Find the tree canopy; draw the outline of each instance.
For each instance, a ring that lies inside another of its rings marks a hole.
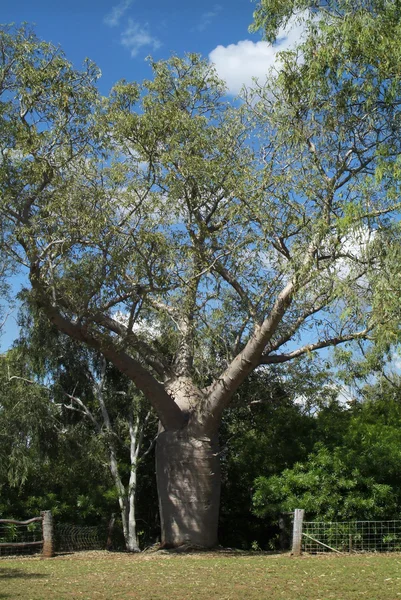
[[[179,415],[161,385],[183,375],[203,387],[212,383],[208,397],[216,415],[247,374],[258,365],[282,363],[319,348],[366,336],[384,316],[376,313],[372,289],[378,270],[389,216],[398,210],[398,179],[394,177],[399,149],[399,110],[395,100],[399,84],[396,74],[382,83],[370,64],[352,80],[346,60],[331,78],[316,75],[314,88],[303,74],[309,63],[298,64],[293,53],[287,55],[283,71],[265,87],[250,93],[248,106],[232,107],[224,100],[224,88],[211,67],[194,55],[153,64],[154,79],[141,85],[119,82],[108,99],[101,99],[95,90],[96,70],[90,63],[84,72],[74,71],[59,50],[36,40],[31,33],[19,31],[15,38],[3,31],[3,41],[16,55],[4,54],[3,111],[2,211],[6,239],[2,248],[28,270],[34,296],[57,326],[76,339],[101,349],[151,395],[165,424]],[[306,329],[310,343],[293,344]]]

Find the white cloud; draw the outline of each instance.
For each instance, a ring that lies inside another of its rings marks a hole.
[[[205,30],[210,24],[213,19],[222,11],[222,6],[219,4],[215,4],[212,10],[205,12],[201,15],[200,20],[196,28],[197,30],[201,32]]]
[[[238,94],[243,85],[250,86],[255,77],[263,83],[270,68],[274,66],[279,67],[277,53],[294,47],[301,39],[305,29],[304,20],[301,15],[289,23],[285,29],[279,31],[277,41],[274,46],[265,41],[253,42],[249,40],[243,40],[235,44],[231,44],[226,47],[220,45],[210,52],[209,59],[215,66],[219,76],[226,81],[230,94]]]
[[[133,21],[132,19],[128,19],[128,27],[121,33],[121,44],[129,50],[132,57],[136,56],[141,48],[148,46],[154,50],[158,49],[161,45],[161,42],[155,37],[151,35],[146,24],[142,25]]]
[[[340,279],[346,279],[347,277],[355,275],[355,270],[360,271],[360,267],[357,262],[366,258],[370,245],[374,240],[376,236],[376,232],[363,225],[359,228],[349,232],[342,240],[340,252],[343,255],[332,265],[332,272],[336,272]],[[358,281],[358,285],[367,286],[369,282],[362,276]]]
[[[131,5],[133,0],[123,0],[118,5],[113,6],[109,14],[104,17],[104,23],[111,27],[118,26],[122,17]]]
[[[398,349],[392,351],[390,364],[387,366],[390,367],[390,372],[395,370],[398,374],[401,370],[401,361],[400,348],[396,348]]]
[[[337,400],[340,406],[347,407],[351,404],[357,395],[356,391],[351,386],[347,385],[340,385],[342,386],[337,386],[338,392]]]
[[[333,383],[324,386],[321,391],[321,394],[316,397],[313,395],[304,394],[302,393],[295,396],[293,400],[294,404],[298,406],[305,411],[311,416],[317,416],[327,403],[331,401],[333,391],[336,395],[336,398],[339,405],[344,408],[348,408],[355,398],[356,392],[351,386],[341,385],[340,382]]]

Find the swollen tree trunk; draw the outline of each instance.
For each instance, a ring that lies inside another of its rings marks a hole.
[[[166,547],[174,547],[185,545],[209,548],[217,545],[217,534],[221,481],[217,435],[192,437],[187,427],[179,430],[162,431],[158,437],[156,447],[156,468],[162,532],[162,545]]]

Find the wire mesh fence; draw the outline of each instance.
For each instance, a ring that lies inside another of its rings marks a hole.
[[[401,551],[401,520],[391,521],[360,521],[338,522],[303,522],[302,535],[302,551],[314,554],[329,552],[341,553],[386,552]]]
[[[54,532],[55,540],[55,546],[56,552],[70,552],[105,549],[106,545],[107,532],[103,528],[95,526],[80,526],[69,524],[55,524]]]
[[[43,549],[43,539],[42,518],[29,520],[32,522],[20,522],[12,520],[6,520],[0,521],[0,557],[23,555],[31,555],[37,553],[41,553]],[[56,523],[54,527],[54,548],[56,552],[75,552],[80,551],[106,549],[107,533],[103,527],[93,526],[82,526],[70,524],[64,524]]]
[[[7,556],[23,554],[32,554],[42,551],[43,542],[42,521],[41,517],[29,522],[20,522],[9,520],[8,522],[0,521],[0,556]]]

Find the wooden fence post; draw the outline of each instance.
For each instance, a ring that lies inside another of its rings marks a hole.
[[[42,511],[42,517],[43,545],[42,556],[45,558],[49,558],[54,556],[54,547],[53,522],[52,515],[51,511]]]
[[[295,509],[294,514],[293,530],[292,553],[293,556],[301,556],[302,534],[302,530],[304,515],[304,509]]]

